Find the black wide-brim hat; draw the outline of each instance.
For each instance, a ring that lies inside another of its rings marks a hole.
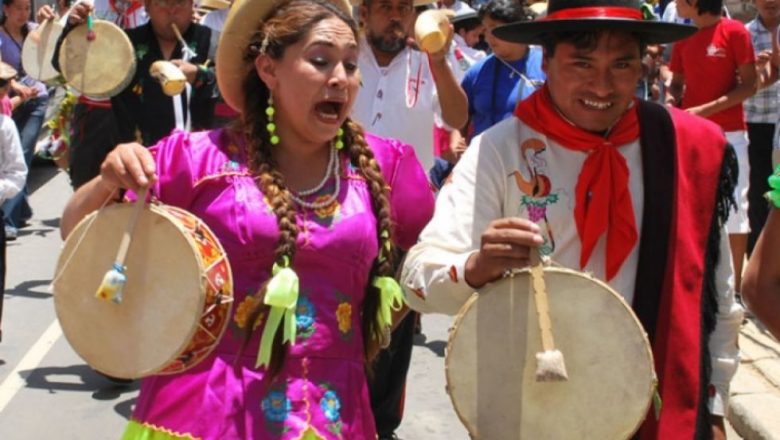
[[[643,16],[638,0],[549,0],[546,16],[533,21],[517,22],[496,27],[492,32],[498,38],[514,43],[539,44],[543,42],[541,36],[545,34],[565,32],[587,32],[607,30],[625,31],[638,34],[645,44],[661,44],[673,42],[688,37],[696,32],[696,27],[682,24],[643,20]]]

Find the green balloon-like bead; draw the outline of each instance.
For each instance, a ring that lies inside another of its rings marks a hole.
[[[775,175],[771,175],[768,179],[769,186],[775,189],[780,189],[780,176]]]
[[[280,141],[279,137],[276,135],[272,135],[270,139],[271,144],[274,145],[278,145]]]
[[[274,113],[275,115],[275,111],[274,107],[270,106],[266,108],[266,115],[270,117],[273,117]]]
[[[344,131],[343,128],[339,127],[337,132],[337,136],[341,137],[342,136],[344,135]]]
[[[268,132],[270,133],[274,133],[276,130],[276,125],[273,123],[268,123],[266,127]]]
[[[336,140],[335,147],[338,151],[339,150],[343,149],[344,145],[343,141],[342,140],[338,140],[337,142]]]

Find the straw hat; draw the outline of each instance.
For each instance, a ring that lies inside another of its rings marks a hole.
[[[14,68],[8,64],[4,62],[0,61],[0,79],[7,81],[16,77],[18,72]]]
[[[647,44],[659,44],[672,42],[690,36],[696,32],[696,27],[680,24],[644,20],[639,0],[549,0],[546,16],[533,21],[517,22],[497,27],[492,31],[495,36],[506,41],[529,44],[542,44],[541,35],[546,33],[567,32],[582,32],[608,30],[623,30],[641,35]]]
[[[235,0],[230,10],[220,37],[216,58],[216,74],[220,92],[225,102],[231,107],[239,112],[243,112],[244,98],[243,83],[249,71],[255,68],[253,63],[244,60],[244,56],[253,36],[260,27],[260,25],[278,2],[277,0]],[[351,17],[352,8],[348,0],[329,0]]]
[[[437,0],[414,0],[413,5],[414,7],[423,6],[431,4],[436,3]],[[360,6],[364,4],[364,0],[349,0],[353,7],[354,6]]]

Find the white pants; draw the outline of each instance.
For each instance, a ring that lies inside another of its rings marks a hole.
[[[746,234],[750,231],[748,215],[748,199],[749,175],[750,170],[748,154],[748,146],[749,142],[746,130],[725,132],[727,140],[732,146],[736,154],[739,168],[738,178],[734,193],[734,198],[736,202],[736,210],[732,210],[729,216],[726,226],[729,234]]]

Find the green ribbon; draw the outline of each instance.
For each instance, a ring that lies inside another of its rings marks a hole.
[[[377,320],[381,328],[392,326],[392,311],[397,311],[401,310],[405,300],[401,287],[396,280],[388,276],[375,277],[372,284],[380,290],[380,301],[377,313]]]
[[[274,264],[272,272],[273,276],[267,285],[264,303],[271,307],[262,335],[255,367],[268,366],[270,362],[274,337],[279,326],[283,324],[283,343],[288,342],[294,346],[296,337],[296,326],[295,311],[299,294],[299,278],[293,269],[289,267],[289,260],[286,256],[282,266]]]

